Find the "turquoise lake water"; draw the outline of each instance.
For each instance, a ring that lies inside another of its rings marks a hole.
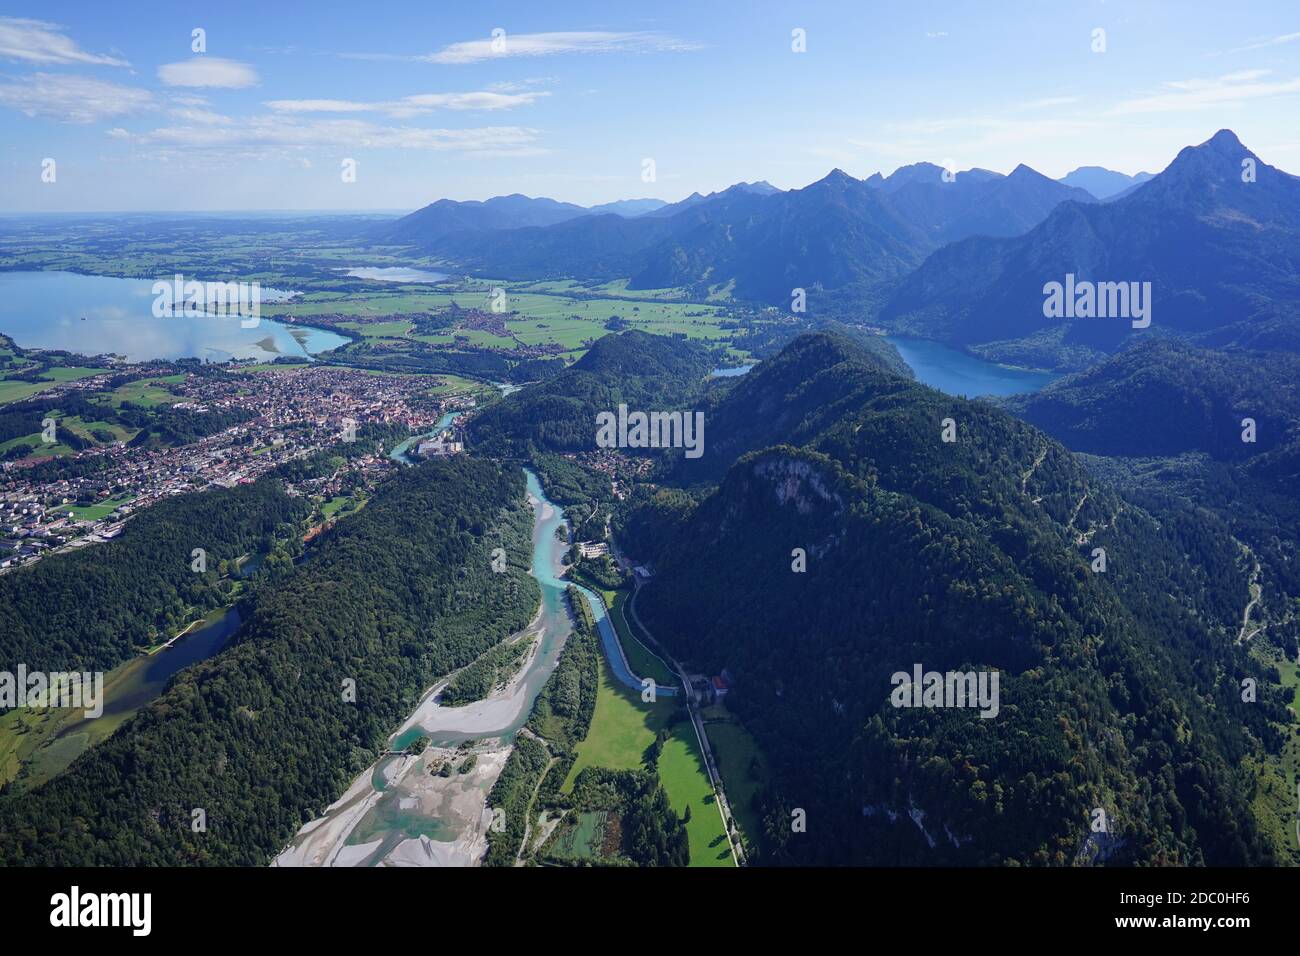
[[[933,341],[888,335],[887,340],[895,346],[904,360],[913,370],[918,381],[948,394],[964,397],[1001,396],[1035,391],[1062,376],[1053,372],[1019,369],[983,360]]]
[[[68,351],[85,355],[116,354],[132,361],[191,357],[214,361],[237,359],[271,360],[281,356],[310,356],[346,344],[349,339],[326,330],[259,319],[255,328],[245,328],[237,316],[153,316],[154,280],[82,275],[64,272],[0,272],[0,330],[22,347]],[[283,300],[288,293],[264,287],[260,292],[263,309],[273,301]]]

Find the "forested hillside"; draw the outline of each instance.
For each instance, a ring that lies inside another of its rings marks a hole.
[[[596,414],[616,410],[624,402],[631,410],[654,411],[688,410],[702,395],[712,363],[711,352],[700,344],[633,330],[600,338],[580,361],[544,382],[511,395],[487,409],[470,423],[467,435],[479,453],[530,458],[536,451],[579,451],[596,449]]]
[[[1221,460],[1241,461],[1300,440],[1300,356],[1288,353],[1209,350],[1174,339],[1164,338],[1140,343],[1103,362],[1032,393],[1006,400],[1012,411],[1078,451],[1106,455],[1166,456],[1199,451]],[[1243,418],[1255,421],[1254,441],[1243,441]]]
[[[1087,370],[1057,382],[1035,394],[1007,399],[1008,408],[1087,456],[1084,462],[1091,471],[1124,488],[1129,497],[1158,509],[1185,514],[1187,522],[1222,522],[1260,565],[1256,580],[1261,596],[1248,623],[1282,656],[1293,659],[1300,636],[1300,449],[1300,358],[1290,353],[1211,350],[1167,338],[1135,346]]]
[[[353,776],[374,761],[377,749],[436,677],[468,663],[530,619],[540,596],[528,568],[531,520],[520,469],[458,458],[404,470],[381,485],[364,510],[336,526],[291,577],[262,595],[229,647],[216,656],[181,673],[168,690],[104,743],[82,756],[65,773],[31,793],[0,798],[0,861],[8,865],[265,864],[298,830],[338,796]],[[491,548],[507,548],[508,571],[492,573]],[[193,832],[194,809],[206,811],[207,832]]]
[[[656,577],[638,596],[638,610],[653,633],[706,674],[726,668],[735,676],[728,702],[755,735],[774,768],[761,803],[766,862],[904,864],[1267,863],[1284,851],[1259,832],[1249,806],[1254,782],[1241,761],[1281,746],[1275,723],[1287,715],[1259,665],[1232,642],[1248,597],[1247,570],[1230,535],[1204,515],[1151,514],[1098,483],[1054,440],[985,403],[955,399],[882,373],[829,336],[800,339],[725,399],[757,408],[767,384],[775,395],[816,395],[775,431],[736,442],[736,451],[773,439],[802,443],[755,450],[730,468],[718,491],[677,519],[678,531],[657,553]],[[890,706],[891,673],[924,670],[999,671],[1001,707],[992,719],[964,709],[901,709]],[[1260,682],[1259,701],[1243,703],[1239,683],[1248,676]],[[791,832],[793,808],[807,811],[807,833]],[[1108,815],[1107,835],[1089,830],[1097,807]],[[794,571],[795,548],[806,554],[806,571]],[[942,441],[944,419],[952,419],[954,442]],[[1105,549],[1105,571],[1096,570],[1096,548]]]
[[[0,631],[6,635],[0,669],[12,671],[20,662],[34,670],[108,670],[201,616],[203,612],[224,602],[223,562],[266,548],[277,536],[283,539],[310,510],[307,501],[288,497],[279,481],[269,478],[251,484],[187,495],[162,501],[129,520],[118,539],[92,547],[48,556],[37,563],[0,576]],[[192,571],[192,551],[200,547],[206,552],[206,572]]]

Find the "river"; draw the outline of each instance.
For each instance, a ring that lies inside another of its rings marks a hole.
[[[535,644],[517,675],[504,687],[469,705],[444,708],[437,698],[448,677],[429,689],[416,709],[389,739],[388,754],[359,775],[341,798],[320,817],[303,827],[272,864],[277,866],[474,865],[486,849],[485,801],[510,752],[514,737],[526,723],[538,695],[555,668],[573,624],[567,607],[564,556],[568,548],[556,531],[567,526],[560,509],[547,498],[536,474],[525,468],[528,497],[534,517],[530,573],[539,585],[542,602],[522,638]],[[627,665],[601,599],[588,589],[580,587],[597,621],[608,662],[619,681],[639,691],[642,685]],[[473,770],[444,777],[431,772],[441,762],[464,763],[467,744],[474,756]],[[397,754],[422,736],[431,742],[420,757]],[[676,689],[660,687],[656,693],[670,697]]]
[[[430,431],[407,438],[394,447],[389,457],[400,464],[412,465],[418,463],[407,454],[411,447],[426,439],[433,438],[449,427],[458,412],[454,410],[445,413],[441,416]]]
[[[526,470],[528,495],[534,519],[530,573],[541,587],[540,607],[522,637],[534,644],[517,676],[482,700],[460,707],[443,707],[436,701],[447,677],[428,690],[419,705],[389,740],[389,751],[402,751],[419,736],[432,741],[421,757],[387,754],[357,777],[340,799],[302,829],[273,862],[274,866],[475,865],[485,851],[487,820],[484,816],[488,794],[504,766],[516,735],[527,720],[537,696],[554,669],[572,626],[566,603],[563,559],[567,546],[556,534],[565,523],[562,513],[546,496],[535,474]],[[467,741],[474,758],[473,769],[443,777],[431,772],[443,762],[465,765]]]

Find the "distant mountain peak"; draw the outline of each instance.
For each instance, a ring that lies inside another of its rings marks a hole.
[[[1204,147],[1209,146],[1219,150],[1230,149],[1239,151],[1244,150],[1249,152],[1232,130],[1224,128],[1219,130],[1205,143],[1200,145]]]
[[[1022,180],[1026,179],[1039,180],[1045,180],[1047,177],[1025,164],[1021,163],[1014,168],[1007,178],[1013,180]]]
[[[826,185],[843,185],[859,182],[855,178],[851,176],[838,167],[830,171],[827,175],[812,185],[828,184]]]
[[[1076,168],[1058,180],[1062,184],[1084,190],[1100,200],[1107,200],[1120,197],[1130,192],[1153,177],[1149,172],[1139,172],[1132,176],[1097,165],[1084,165]]]

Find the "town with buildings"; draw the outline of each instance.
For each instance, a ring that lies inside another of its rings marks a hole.
[[[82,547],[115,538],[131,514],[173,495],[252,482],[283,464],[364,435],[366,426],[383,426],[389,433],[419,435],[430,430],[442,415],[471,407],[475,401],[466,395],[431,395],[440,383],[428,376],[372,374],[351,368],[323,365],[289,365],[216,375],[192,373],[166,384],[170,408],[194,413],[229,412],[239,423],[189,443],[171,446],[152,443],[135,445],[128,440],[99,444],[64,457],[82,466],[55,475],[39,465],[51,459],[34,455],[0,464],[0,573],[64,548]],[[382,446],[368,454],[349,456],[336,474],[288,486],[289,493],[331,497],[359,472],[368,481],[398,466]],[[421,457],[453,455],[464,449],[453,427],[418,443],[414,451]],[[68,383],[61,390],[86,397],[102,392],[111,376],[103,375]]]

